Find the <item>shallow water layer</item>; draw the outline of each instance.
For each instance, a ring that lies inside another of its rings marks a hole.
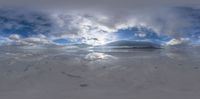
[[[199,87],[200,79],[200,56],[199,47],[183,48],[150,49],[76,49],[54,48],[56,49],[34,48],[26,48],[4,47],[0,47],[0,99],[124,99],[157,99],[200,99],[200,85]]]

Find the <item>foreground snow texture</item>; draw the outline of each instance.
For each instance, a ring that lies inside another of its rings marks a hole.
[[[107,51],[99,50],[67,50],[64,48],[44,49],[46,48],[21,48],[12,46],[0,47],[0,99],[147,99],[200,99],[200,85],[199,87],[200,79],[200,56],[199,47],[195,47],[162,49],[115,49]]]

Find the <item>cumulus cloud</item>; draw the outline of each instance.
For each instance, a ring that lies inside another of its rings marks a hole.
[[[18,35],[16,34],[12,34],[14,35],[10,35],[9,38],[11,40],[17,41],[21,39],[22,38]]]
[[[28,46],[40,45],[51,44],[51,40],[50,42],[44,35],[41,35],[33,37],[23,38],[16,34],[12,34],[14,35],[10,35],[8,38],[10,42],[8,44],[23,45],[30,45]]]
[[[179,39],[171,39],[170,41],[166,42],[166,45],[170,46],[181,45],[186,45],[190,43],[191,42],[189,38],[181,38]]]
[[[103,39],[105,42],[105,40],[110,41],[116,40],[115,36],[112,36],[108,34],[111,33],[119,31],[117,30],[124,29],[128,29],[134,27],[144,27],[150,29],[154,31],[159,35],[165,35],[169,36],[173,38],[185,38],[190,33],[192,36],[194,33],[200,31],[197,29],[193,29],[198,26],[199,19],[199,15],[200,11],[198,9],[187,7],[168,7],[166,8],[159,8],[159,10],[154,8],[150,9],[146,9],[126,10],[128,9],[117,11],[113,10],[115,11],[109,13],[109,11],[97,10],[98,9],[88,11],[82,10],[69,11],[60,13],[51,13],[55,17],[52,17],[58,27],[56,27],[58,30],[56,34],[60,36],[61,35],[71,35],[85,38],[87,42],[88,43],[92,42],[93,44],[96,40],[98,44],[98,42],[97,38]],[[145,37],[147,33],[138,33],[140,34],[135,34],[141,37]],[[65,29],[61,32],[59,31],[63,29]],[[195,23],[197,25],[192,25]]]
[[[51,22],[46,14],[42,11],[38,11],[34,9],[31,9],[27,8],[27,9],[15,7],[11,8],[9,7],[3,8],[5,7],[1,7],[0,10],[0,22],[1,26],[0,29],[0,33],[5,35],[10,34],[19,34],[23,36],[26,36],[40,34],[48,33],[50,30],[51,26]]]
[[[29,45],[40,44],[52,44],[55,39],[77,39],[83,43],[94,45],[99,45],[118,40],[115,34],[116,31],[129,29],[135,27],[140,28],[140,27],[148,29],[153,31],[159,36],[167,36],[172,39],[168,45],[172,45],[183,41],[180,39],[197,39],[198,33],[200,31],[199,27],[200,17],[200,11],[198,8],[184,7],[159,7],[159,9],[155,7],[149,8],[142,8],[131,9],[127,8],[121,9],[107,9],[95,7],[94,9],[65,9],[44,9],[40,10],[36,9],[25,9],[19,8],[15,9],[11,8],[0,8],[0,22],[2,26],[0,27],[0,31],[3,37],[8,37],[8,39],[19,44]],[[147,36],[148,32],[146,31],[136,32],[137,37],[144,38]]]

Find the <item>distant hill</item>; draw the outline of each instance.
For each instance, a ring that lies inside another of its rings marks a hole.
[[[162,48],[162,46],[158,44],[152,42],[142,41],[134,41],[120,40],[122,41],[117,41],[106,44],[105,47],[116,48],[123,48],[121,49],[125,48],[123,49],[128,48],[145,48],[143,49],[148,48]]]

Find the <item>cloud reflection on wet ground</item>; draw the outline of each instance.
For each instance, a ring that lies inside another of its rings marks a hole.
[[[82,98],[93,98],[96,96],[103,98],[114,98],[116,99],[124,97],[130,98],[134,97],[145,98],[142,94],[146,94],[150,99],[157,95],[173,98],[173,96],[180,97],[198,97],[200,92],[200,88],[199,86],[200,80],[198,75],[200,74],[199,70],[200,66],[199,64],[200,54],[198,48],[182,49],[175,48],[150,50],[148,49],[133,50],[135,49],[119,50],[114,49],[109,51],[103,50],[104,51],[96,50],[75,50],[71,52],[64,49],[37,49],[33,50],[17,48],[1,48],[0,57],[0,83],[0,97],[7,99],[11,98],[15,96],[20,98],[26,94],[26,97],[36,95],[40,98],[46,98],[51,99],[53,96],[62,97]],[[110,96],[103,96],[109,92]],[[49,94],[48,96],[44,96],[44,94]],[[90,94],[85,94],[89,92]]]

